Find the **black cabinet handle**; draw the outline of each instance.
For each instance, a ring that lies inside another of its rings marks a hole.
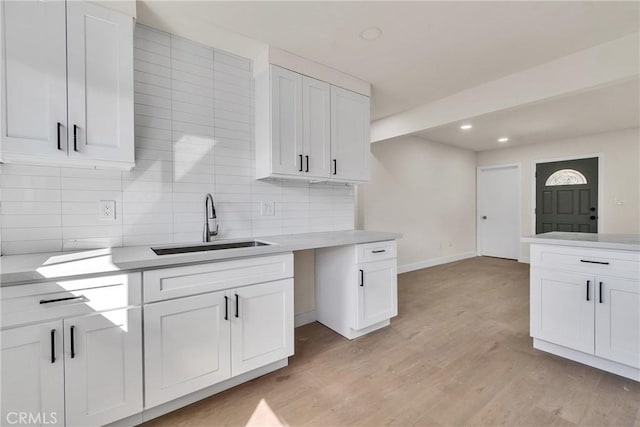
[[[373,250],[372,253],[383,253],[387,251],[383,249],[384,250]]]
[[[302,172],[303,170],[303,156],[301,153],[299,156],[300,164],[299,171]]]
[[[584,263],[599,264],[603,265],[607,265],[611,264],[609,262],[597,261],[587,260],[581,259],[580,262]]]
[[[589,279],[586,283],[586,300],[589,301],[590,301],[590,283]]]
[[[85,297],[82,295],[80,296],[68,297],[55,299],[45,300],[41,300],[40,299],[39,304],[46,304],[64,301],[74,300],[77,299],[81,299]]]
[[[603,282],[599,282],[599,303],[603,303]]]
[[[78,127],[75,123],[73,126],[73,135],[74,147],[74,151],[78,152],[77,145],[77,131]]]
[[[61,128],[62,124],[59,122],[57,122],[57,149],[59,150],[63,149],[61,147]]]
[[[239,297],[237,293],[235,295],[235,317],[238,318],[239,318]]]
[[[229,320],[228,317],[228,298],[225,294],[224,298],[225,300],[225,311],[224,320]]]
[[[72,359],[75,358],[75,326],[71,326],[70,329],[70,350],[71,354],[70,356]]]
[[[51,361],[52,365],[56,361],[55,354],[55,329],[53,329],[50,331],[51,351]]]
[[[360,286],[363,287],[364,285],[364,271],[361,269],[359,270],[360,274]]]
[[[306,171],[308,174],[309,170],[309,157],[308,155],[304,156],[306,157]]]
[[[334,166],[334,170],[333,175],[336,175],[337,173],[337,159],[333,159]]]

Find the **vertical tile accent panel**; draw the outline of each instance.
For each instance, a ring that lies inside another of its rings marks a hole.
[[[237,238],[318,231],[354,229],[354,187],[340,184],[311,184],[305,181],[255,180],[254,161],[254,111],[252,61],[141,25],[137,25],[134,38],[135,168],[129,172],[35,166],[0,165],[0,247],[4,255],[116,246],[147,245],[177,242],[196,242],[202,239],[205,193],[213,193],[220,229],[220,238]],[[116,200],[116,220],[101,220],[98,214],[99,200]],[[274,216],[261,216],[262,201],[275,203]]]

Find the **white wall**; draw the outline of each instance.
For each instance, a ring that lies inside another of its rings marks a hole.
[[[564,157],[603,154],[600,172],[602,188],[601,201],[599,208],[601,223],[600,233],[640,233],[640,129],[632,129],[591,135],[563,140],[545,142],[517,147],[481,152],[477,154],[477,166],[519,163],[522,169],[522,229],[520,233],[524,236],[534,234],[535,230],[532,227],[532,161],[547,160]],[[522,244],[522,258],[527,261],[529,254],[528,244]]]
[[[221,230],[221,238],[226,238],[347,229],[354,228],[354,190],[351,186],[300,183],[279,181],[263,182],[254,180],[253,107],[253,80],[250,60],[236,56],[146,27],[137,26],[135,37],[135,126],[136,166],[131,172],[50,167],[2,165],[0,171],[1,212],[0,225],[2,255],[105,247],[200,241],[202,237],[204,194],[213,193]],[[98,218],[99,200],[116,200],[116,220],[106,221]],[[263,200],[276,202],[276,216],[260,216],[259,202]]]
[[[476,248],[475,212],[476,198],[475,176],[476,160],[474,152],[428,141],[415,137],[403,137],[396,139],[372,144],[372,159],[371,182],[358,186],[358,226],[365,229],[400,232],[405,236],[398,241],[398,262],[400,271],[406,271],[474,255]]]

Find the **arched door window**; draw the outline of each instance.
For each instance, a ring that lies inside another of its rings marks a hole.
[[[562,169],[555,172],[549,176],[545,183],[545,186],[579,185],[587,184],[587,180],[585,176],[580,172],[574,169]]]

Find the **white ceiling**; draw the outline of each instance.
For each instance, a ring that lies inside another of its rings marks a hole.
[[[145,13],[157,21],[178,19],[188,22],[208,23],[272,45],[347,73],[373,84],[372,118],[376,119],[394,114],[504,76],[637,31],[639,27],[640,3],[636,2],[407,2],[270,2],[164,1],[142,0]],[[361,30],[378,25],[383,31],[383,37],[375,41],[365,41],[358,36]]]
[[[481,151],[574,137],[584,135],[628,128],[640,127],[640,84],[638,78],[629,81],[570,96],[553,99],[539,103],[502,111],[435,128],[417,135],[427,140],[449,144],[476,151]],[[472,123],[473,129],[464,131],[459,128],[464,123]],[[508,136],[509,142],[502,144],[497,141],[498,137]]]

